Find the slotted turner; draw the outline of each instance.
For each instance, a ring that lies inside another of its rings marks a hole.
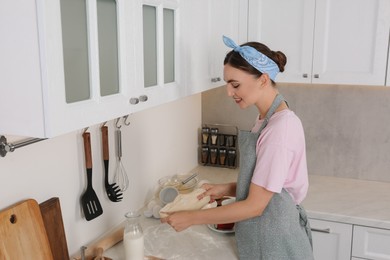
[[[103,212],[101,205],[95,192],[92,186],[92,160],[91,149],[90,132],[84,132],[83,135],[84,142],[85,158],[86,165],[87,181],[87,188],[83,195],[82,194],[81,201],[83,210],[86,220],[89,221],[101,215]]]

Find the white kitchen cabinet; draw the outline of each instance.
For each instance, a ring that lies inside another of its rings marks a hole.
[[[390,2],[386,0],[300,0],[296,1],[280,0],[249,0],[248,36],[248,40],[261,41],[274,50],[279,50],[285,53],[288,61],[285,72],[281,73],[276,80],[282,82],[344,84],[384,85],[386,75],[386,62],[389,34]]]
[[[52,137],[130,113],[127,76],[131,78],[131,63],[126,62],[127,58],[132,60],[130,49],[126,42],[126,35],[134,35],[125,18],[125,10],[131,10],[131,1],[109,0],[86,1],[82,0],[46,0],[26,1],[17,0],[13,1],[1,1],[0,6],[0,32],[2,36],[0,43],[0,70],[2,75],[0,79],[2,100],[0,104],[0,133],[36,137]]]
[[[317,260],[345,260],[351,258],[352,232],[352,225],[348,224],[320,220],[314,219],[310,219],[310,223],[312,231],[313,245],[314,258]]]
[[[353,231],[353,246],[352,255],[359,258],[375,260],[390,260],[390,230],[367,227],[355,225]]]
[[[135,28],[137,37],[135,37],[136,75],[132,89],[132,100],[133,110],[135,111],[167,102],[177,99],[185,95],[185,87],[183,83],[182,53],[180,29],[182,16],[181,15],[182,9],[181,1],[175,0],[137,0],[135,3]],[[147,101],[143,102],[142,97],[146,97]]]
[[[231,38],[238,43],[246,42],[247,12],[247,0],[215,0],[211,1],[203,0],[190,0],[184,2],[183,21],[181,31],[184,49],[185,69],[185,83],[188,88],[187,94],[192,94],[201,92],[216,87],[224,85],[223,76],[223,60],[226,55],[231,49],[225,46],[222,40],[222,36],[225,35]]]

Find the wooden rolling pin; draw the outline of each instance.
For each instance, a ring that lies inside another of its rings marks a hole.
[[[85,260],[92,260],[97,256],[97,252],[102,248],[104,252],[105,251],[113,246],[123,240],[123,234],[124,230],[125,222],[120,225],[112,230],[106,233],[100,238],[94,241],[86,246],[87,247],[85,251]],[[77,254],[77,255],[71,258],[71,259],[76,260],[81,260],[81,254]]]

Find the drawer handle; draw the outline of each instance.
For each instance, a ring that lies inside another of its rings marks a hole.
[[[219,77],[215,77],[217,78],[213,78],[212,77],[211,82],[214,83],[221,81],[221,78]]]
[[[315,228],[311,228],[311,231],[315,232],[326,233],[330,233],[330,228],[320,229]]]
[[[304,78],[308,78],[308,74],[306,73],[305,73],[301,76]]]
[[[317,79],[319,78],[319,74],[314,74],[314,78],[318,78]]]

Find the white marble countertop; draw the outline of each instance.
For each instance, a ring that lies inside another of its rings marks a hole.
[[[310,184],[308,194],[303,204],[310,218],[381,228],[390,229],[390,183],[324,176],[309,175]],[[166,224],[161,224],[158,219],[143,219],[142,224],[145,228],[145,253],[150,255],[159,256],[168,259],[237,259],[235,240],[233,234],[223,234],[212,231],[205,225],[192,227],[183,232],[176,232]],[[238,169],[231,169],[199,166],[192,171],[198,173],[200,179],[208,180],[213,183],[222,183],[233,182],[237,180]],[[106,251],[105,255],[117,260],[125,259],[122,243],[119,244]]]
[[[310,218],[347,223],[380,228],[390,229],[390,183],[384,182],[370,181],[354,179],[313,175],[309,175],[309,190],[306,198],[302,203]],[[228,169],[213,167],[204,167],[200,166],[195,169],[203,179],[207,179],[214,183],[229,182],[235,181],[238,173],[238,169]]]

